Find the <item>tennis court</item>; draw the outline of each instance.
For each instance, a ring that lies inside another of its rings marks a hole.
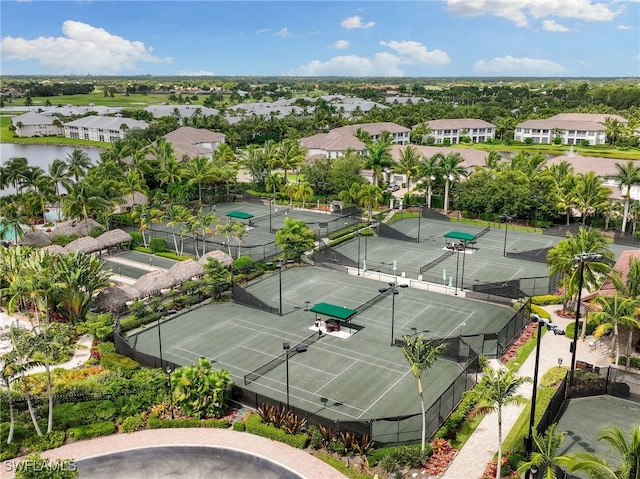
[[[419,409],[416,384],[399,347],[390,347],[392,310],[395,310],[393,331],[396,338],[426,330],[427,336],[435,338],[499,329],[514,315],[511,309],[480,302],[473,302],[411,289],[403,289],[394,299],[389,295],[353,318],[350,337],[339,337],[325,334],[319,337],[314,327],[316,315],[304,309],[322,300],[352,309],[378,295],[379,282],[349,276],[320,269],[292,268],[249,287],[249,292],[277,307],[279,300],[280,280],[282,284],[283,317],[234,304],[210,305],[161,323],[163,359],[180,364],[189,364],[201,357],[211,358],[215,366],[229,370],[235,382],[242,384],[244,376],[279,356],[283,362],[255,379],[246,388],[284,402],[286,385],[283,342],[289,342],[293,351],[298,344],[306,344],[307,351],[289,357],[290,399],[292,405],[316,413],[324,409],[327,415],[343,420],[365,419],[417,413]],[[427,405],[434,403],[461,372],[460,364],[440,359],[425,381]],[[157,325],[130,336],[129,343],[137,350],[155,355],[159,354]],[[341,331],[349,330],[349,325],[343,323]]]

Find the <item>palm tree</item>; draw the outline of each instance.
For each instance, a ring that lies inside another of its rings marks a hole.
[[[140,175],[139,171],[134,170],[130,170],[124,177],[122,184],[122,190],[125,196],[130,196],[132,200],[132,205],[135,206],[135,194],[136,192],[144,194],[147,194],[149,190],[146,184],[144,177]]]
[[[24,235],[24,231],[21,226],[24,224],[30,224],[30,218],[26,213],[23,205],[21,205],[16,202],[8,202],[0,206],[0,237],[4,239],[9,231],[15,231],[16,240],[20,240]]]
[[[517,393],[520,386],[530,381],[530,378],[517,376],[512,370],[505,368],[494,369],[487,366],[484,370],[484,376],[482,380],[483,387],[478,389],[477,394],[481,395],[482,402],[472,410],[471,415],[485,415],[493,412],[497,413],[498,427],[498,455],[496,479],[501,479],[502,445],[502,413],[503,407],[510,405],[519,405],[525,403],[526,399]]]
[[[381,138],[376,144],[369,139],[365,143],[367,149],[367,153],[365,160],[364,168],[372,170],[372,183],[377,186],[381,175],[384,169],[392,167],[394,164],[390,151],[391,151],[391,142]]]
[[[84,181],[73,184],[69,190],[62,203],[62,212],[66,218],[83,220],[86,224],[91,215],[102,213],[112,209],[112,204],[109,200],[105,199],[105,195],[103,190]]]
[[[74,178],[75,183],[79,183],[80,177],[83,177],[91,166],[91,160],[87,154],[82,150],[76,147],[72,152],[67,155],[66,160],[68,171],[70,175]]]
[[[21,194],[20,185],[22,181],[28,173],[29,168],[27,159],[22,157],[13,157],[4,163],[2,173],[3,185],[10,185],[14,187],[16,193]]]
[[[576,190],[578,182],[578,176],[570,172],[567,173],[567,174],[561,177],[554,183],[555,187],[553,194],[558,210],[565,213],[566,217],[566,225],[570,225],[570,220],[575,204]],[[555,177],[555,171],[553,174]]]
[[[266,191],[272,192],[273,198],[269,200],[271,201],[275,200],[276,191],[280,191],[284,183],[284,178],[282,174],[278,172],[272,172],[265,178],[265,187]]]
[[[427,187],[426,190],[426,199],[427,207],[431,209],[432,190],[433,182],[442,175],[440,168],[441,163],[444,161],[444,157],[441,153],[437,153],[427,159],[425,156],[419,168],[419,174],[423,179]]]
[[[176,236],[176,226],[181,226],[187,223],[188,219],[192,216],[190,211],[182,205],[172,204],[165,210],[165,215],[168,221],[166,226],[171,228],[173,237],[175,251],[177,255],[182,255],[183,251],[183,238],[181,234],[180,247],[179,249]]]
[[[425,451],[426,437],[426,413],[422,382],[422,374],[430,369],[434,365],[438,358],[445,350],[447,346],[446,343],[441,343],[431,340],[424,341],[424,333],[414,336],[405,335],[403,339],[405,344],[402,349],[403,355],[409,364],[413,375],[416,379],[418,384],[418,393],[421,407],[422,417],[421,451]]]
[[[227,370],[213,370],[210,361],[205,358],[200,358],[194,365],[180,367],[172,376],[171,386],[174,399],[182,411],[199,419],[212,416],[217,417],[227,410],[231,387],[231,377]]]
[[[623,192],[624,204],[624,211],[621,231],[624,233],[626,230],[626,225],[628,217],[630,198],[630,190],[635,185],[640,184],[640,166],[636,165],[634,161],[629,160],[627,163],[622,165],[618,163],[614,164],[618,172],[614,175],[610,175],[609,179],[614,180]]]
[[[297,183],[291,182],[285,182],[283,186],[283,193],[284,193],[289,196],[290,201],[289,206],[293,206],[293,199],[297,194],[297,193],[299,186]]]
[[[575,192],[574,201],[575,206],[582,213],[582,224],[585,225],[587,216],[603,206],[609,201],[609,197],[611,193],[610,189],[601,185],[601,179],[593,172],[589,172],[578,175],[578,181]]]
[[[292,171],[299,167],[305,160],[305,151],[296,140],[286,139],[281,142],[276,154],[280,166],[284,171],[284,179],[287,183],[287,175],[288,169]]]
[[[443,176],[445,181],[444,206],[445,214],[448,214],[449,204],[449,193],[450,183],[455,181],[460,178],[467,176],[467,171],[461,164],[464,160],[460,153],[455,152],[449,154],[440,162],[439,166],[440,172]]]
[[[189,160],[184,166],[183,171],[184,178],[188,180],[190,184],[194,184],[198,186],[199,201],[199,205],[202,205],[202,185],[216,180],[216,172],[212,164],[209,159],[203,156],[199,156]]]
[[[624,297],[616,292],[613,297],[607,296],[600,296],[596,297],[595,301],[602,309],[591,313],[591,318],[597,321],[599,324],[594,333],[596,339],[608,332],[612,331],[613,333],[609,357],[611,359],[615,358],[614,364],[618,364],[619,350],[618,340],[619,334],[619,325],[624,325],[630,328],[627,349],[627,357],[631,349],[633,329],[640,327],[640,322],[637,316],[640,305],[640,299]]]
[[[604,122],[605,134],[611,145],[614,146],[620,137],[624,136],[625,127],[624,123],[620,122],[617,118],[607,117]]]
[[[616,452],[619,458],[612,458],[609,452],[606,457],[590,452],[577,453],[569,456],[565,464],[571,472],[584,472],[594,479],[640,479],[640,425],[634,425],[631,430],[630,441],[620,429],[614,426],[609,426],[602,429],[598,435],[598,440],[603,440],[608,443],[612,451]]]
[[[557,451],[566,433],[564,432],[558,433],[556,430],[557,424],[553,422],[546,430],[543,437],[535,429],[533,432],[533,441],[536,449],[533,453],[529,461],[522,462],[517,469],[518,474],[523,475],[535,467],[542,473],[542,479],[557,479],[556,471],[558,467],[564,464],[566,457],[557,455]]]
[[[411,145],[407,145],[401,152],[399,160],[393,170],[406,176],[407,192],[410,193],[411,189],[411,180],[418,172],[420,164],[421,155],[415,146]]]
[[[374,184],[365,184],[360,187],[358,196],[360,205],[368,210],[369,219],[373,218],[372,217],[373,208],[377,208],[383,200],[383,195],[382,191],[379,187]]]
[[[304,182],[299,184],[295,193],[296,200],[302,201],[302,208],[306,208],[306,202],[310,200],[313,196],[314,192],[309,182]]]
[[[68,190],[70,186],[70,175],[66,164],[63,160],[55,159],[49,167],[48,173],[51,180],[54,183],[55,187],[56,196],[58,200],[57,204],[58,210],[58,220],[61,220],[60,211],[60,199],[61,195],[60,190],[60,186],[61,186]]]
[[[140,224],[139,231],[143,237],[143,242],[145,249],[147,246],[147,240],[144,232],[154,223],[161,223],[163,216],[163,212],[158,208],[148,206],[150,205],[139,204],[133,207],[131,214],[133,221]]]
[[[240,222],[232,221],[228,221],[227,223],[221,224],[216,225],[215,229],[213,232],[214,235],[224,235],[228,248],[229,256],[233,258],[231,251],[231,244],[230,240],[232,239],[236,240],[239,244],[243,243],[243,238],[247,232],[247,228],[245,224]],[[238,257],[240,256],[239,247],[238,249]]]
[[[338,193],[338,199],[348,205],[355,205],[359,204],[359,196],[361,187],[361,183],[354,182],[348,190],[343,190]]]
[[[205,213],[201,207],[197,213],[198,214],[192,217],[191,229],[196,238],[195,239],[195,247],[196,255],[199,259],[200,256],[198,252],[197,237],[202,236],[203,247],[202,256],[206,254],[206,234],[212,234],[211,226],[219,221],[213,212]]]

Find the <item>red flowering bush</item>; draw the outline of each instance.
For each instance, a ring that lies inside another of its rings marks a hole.
[[[439,475],[445,471],[457,453],[457,450],[450,445],[449,442],[444,439],[435,439],[431,444],[432,450],[433,452],[423,467],[427,474],[434,476]]]
[[[513,342],[508,350],[500,359],[504,362],[515,359],[517,354],[516,353],[518,348],[535,336],[536,329],[537,327],[537,323],[529,322],[518,339]]]

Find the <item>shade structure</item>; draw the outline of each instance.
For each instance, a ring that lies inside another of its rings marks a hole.
[[[104,248],[101,242],[95,238],[88,236],[84,236],[86,237],[79,238],[69,243],[65,247],[68,252],[74,253],[78,252],[87,253],[91,253],[95,252],[100,251]]]
[[[193,260],[187,260],[178,263],[171,267],[167,273],[174,281],[174,284],[178,284],[196,278],[203,276],[205,272],[201,264]]]
[[[66,236],[77,235],[81,237],[88,236],[90,232],[97,228],[104,228],[101,224],[90,218],[89,219],[80,221],[70,221],[65,224],[61,224],[48,235],[51,239],[57,236]]]
[[[447,233],[444,235],[445,238],[458,240],[465,241],[472,241],[476,239],[476,235],[475,235],[468,233],[456,231],[452,231]]]
[[[343,306],[335,305],[327,303],[317,303],[309,310],[313,313],[329,316],[335,319],[342,321],[348,320],[358,312],[353,309],[347,308]]]
[[[254,217],[255,216],[251,214],[246,212],[234,210],[226,214],[226,216],[230,218],[243,219],[250,219]]]
[[[24,234],[22,238],[18,242],[18,244],[24,246],[39,246],[39,247],[51,245],[52,241],[44,232],[40,231],[31,231]]]
[[[107,231],[100,235],[97,239],[103,244],[104,248],[108,248],[121,245],[130,243],[132,239],[131,235],[127,232],[123,230],[119,229],[112,229],[114,230]]]
[[[53,244],[48,246],[44,246],[42,249],[52,254],[65,254],[69,252],[63,246]]]
[[[164,289],[170,289],[175,284],[173,278],[165,271],[157,270],[145,274],[138,279],[132,286],[139,291],[141,297],[149,296]]]
[[[224,252],[220,250],[209,251],[198,259],[198,263],[202,265],[206,264],[209,258],[213,258],[218,260],[223,266],[228,267],[233,264],[233,260],[231,256]]]
[[[98,294],[94,300],[95,305],[101,310],[110,311],[118,311],[123,310],[126,306],[127,302],[136,299],[135,294],[133,295],[129,292],[120,286],[114,286],[105,289]],[[137,293],[137,289],[133,291]]]

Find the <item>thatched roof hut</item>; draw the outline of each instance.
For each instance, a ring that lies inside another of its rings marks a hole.
[[[214,250],[216,251],[211,251],[202,256],[198,259],[198,263],[202,265],[206,264],[209,257],[217,259],[223,266],[228,267],[233,264],[233,260],[231,256],[224,252],[220,250]]]
[[[170,289],[175,283],[173,278],[165,271],[156,270],[145,274],[136,280],[132,286],[141,293],[139,297],[149,296],[164,289]]]
[[[147,196],[144,194],[139,192],[135,192],[132,194],[128,194],[124,196],[125,202],[116,208],[116,212],[122,212],[127,211],[134,207],[134,206],[139,204],[143,205],[147,205],[149,201]]]
[[[131,235],[127,232],[123,230],[119,229],[112,229],[114,230],[106,231],[96,239],[102,243],[104,248],[108,248],[130,243],[132,239]]]
[[[52,254],[64,254],[68,253],[68,252],[65,247],[63,247],[59,245],[52,244],[48,246],[44,246],[42,249],[47,251]]]
[[[187,260],[178,263],[169,269],[168,274],[174,280],[174,284],[179,284],[192,279],[203,276],[205,272],[203,267],[198,262],[191,260]]]
[[[39,247],[51,245],[52,241],[44,232],[40,231],[31,231],[24,234],[18,242],[19,245],[26,246],[35,246]]]
[[[126,306],[127,302],[136,299],[126,289],[120,286],[114,286],[105,289],[102,291],[95,297],[94,302],[99,309],[107,311],[118,311],[123,310]]]
[[[65,247],[68,252],[75,253],[75,252],[90,253],[100,251],[104,248],[101,242],[94,238],[89,236],[85,236],[77,239],[69,243]]]
[[[86,236],[96,228],[104,228],[101,224],[90,218],[86,221],[72,221],[65,224],[58,224],[60,225],[47,236],[53,238],[57,236],[66,236],[77,235],[81,237]]]

